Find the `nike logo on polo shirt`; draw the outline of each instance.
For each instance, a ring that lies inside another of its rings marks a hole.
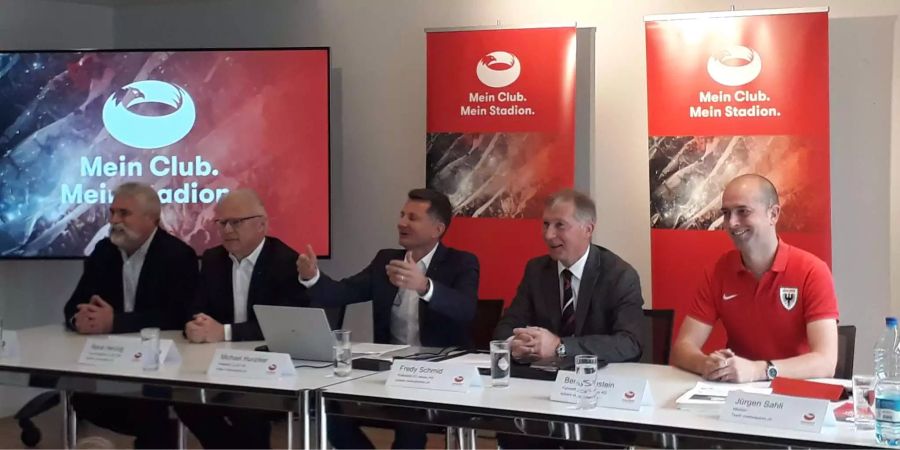
[[[729,295],[723,294],[722,299],[723,301],[727,301],[737,297],[738,294],[733,294]]]

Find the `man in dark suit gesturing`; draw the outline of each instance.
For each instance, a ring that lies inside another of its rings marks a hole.
[[[415,189],[409,192],[397,225],[401,249],[387,249],[379,251],[371,263],[362,272],[338,282],[319,272],[315,255],[310,247],[296,260],[301,282],[308,287],[313,305],[336,306],[357,302],[373,301],[374,342],[441,347],[467,345],[470,324],[476,312],[479,275],[478,259],[473,254],[444,246],[439,242],[451,223],[452,209],[449,199],[442,193],[429,189]],[[358,428],[339,418],[329,419],[331,442],[337,448],[372,448],[372,444]],[[421,429],[398,427],[393,448],[424,448],[426,437]]]
[[[637,361],[641,355],[639,340],[643,303],[638,275],[630,265],[606,248],[590,244],[596,218],[594,202],[587,196],[574,190],[564,190],[553,195],[546,202],[543,217],[544,238],[549,250],[548,255],[535,258],[529,261],[515,297],[495,329],[495,337],[502,340],[512,336],[511,353],[520,362],[556,363],[563,367],[572,365],[574,355],[590,354],[608,362]]]
[[[189,246],[159,227],[161,205],[157,193],[149,186],[137,183],[125,183],[117,188],[109,212],[110,236],[98,242],[90,256],[84,261],[84,271],[75,290],[64,309],[67,327],[82,334],[99,334],[135,332],[145,327],[178,329],[193,295],[198,272],[196,254]],[[174,423],[168,421],[168,407],[165,403],[86,394],[72,396],[77,415],[100,426],[122,433],[136,436],[135,448],[151,448],[170,447],[176,444]]]
[[[261,304],[292,306],[309,306],[305,288],[298,283],[295,264],[298,254],[277,238],[266,236],[268,223],[265,208],[257,195],[250,189],[237,189],[224,196],[216,207],[216,221],[223,241],[222,245],[209,249],[203,254],[200,278],[192,319],[185,324],[185,335],[194,343],[251,340],[263,339],[252,305]],[[180,405],[176,409],[182,420],[198,438],[205,448],[269,448],[270,418],[264,413],[221,407]]]

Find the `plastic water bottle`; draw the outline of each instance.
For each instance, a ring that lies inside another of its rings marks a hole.
[[[877,380],[885,378],[885,357],[887,353],[894,351],[898,343],[898,325],[896,317],[885,317],[885,329],[873,349],[874,375]]]
[[[874,356],[876,357],[875,366],[877,379],[875,390],[876,438],[879,443],[893,447],[900,447],[900,349],[897,345],[897,322],[895,318],[890,317],[885,319],[887,327],[884,334],[876,346]],[[892,334],[895,339],[890,339]]]

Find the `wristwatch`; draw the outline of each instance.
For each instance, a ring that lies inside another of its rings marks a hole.
[[[564,343],[560,342],[556,349],[556,353],[557,357],[561,358],[565,358],[567,354],[566,351],[566,347]]]
[[[766,374],[767,380],[772,380],[778,376],[778,370],[777,368],[772,361],[766,361],[767,365],[766,370]]]

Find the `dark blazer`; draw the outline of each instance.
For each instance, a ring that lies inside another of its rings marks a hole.
[[[642,354],[639,339],[643,318],[643,301],[637,272],[627,263],[612,252],[600,246],[591,245],[579,287],[576,310],[576,324],[574,336],[562,339],[568,356],[561,366],[572,366],[575,354],[591,354],[609,362],[637,361]],[[518,288],[516,296],[498,324],[494,334],[496,339],[505,339],[513,334],[513,328],[537,325],[559,335],[562,320],[559,278],[556,261],[545,255],[531,260],[527,263],[524,276]]]
[[[149,246],[141,271],[136,292],[134,310],[129,313],[124,313],[124,291],[122,275],[123,260],[119,249],[107,237],[98,242],[90,256],[84,262],[84,271],[73,294],[64,307],[65,320],[68,327],[74,329],[70,319],[77,313],[77,304],[88,303],[92,295],[98,295],[114,308],[113,333],[135,332],[145,327],[158,327],[164,329],[180,329],[183,325],[182,320],[193,297],[198,275],[197,256],[191,247],[159,227]]]
[[[296,265],[298,253],[277,238],[267,236],[252,272],[247,302],[247,322],[234,324],[234,303],[232,279],[232,261],[224,247],[220,245],[204,252],[201,261],[200,281],[197,291],[196,299],[191,309],[191,315],[202,312],[212,317],[222,324],[232,324],[232,341],[259,340],[264,339],[252,307],[257,304],[291,306],[309,306],[309,300],[304,287],[299,283]]]
[[[468,346],[470,326],[475,314],[478,299],[479,263],[475,255],[439,244],[425,274],[432,280],[434,290],[429,302],[419,301],[419,321],[420,339],[423,346],[433,347]],[[385,266],[392,260],[403,260],[406,250],[401,249],[384,249],[379,251],[370,264],[363,271],[337,282],[321,272],[319,280],[309,290],[313,304],[319,306],[339,306],[372,300],[373,305],[374,342],[379,343],[391,343],[390,325],[392,306],[399,289],[388,280]]]

